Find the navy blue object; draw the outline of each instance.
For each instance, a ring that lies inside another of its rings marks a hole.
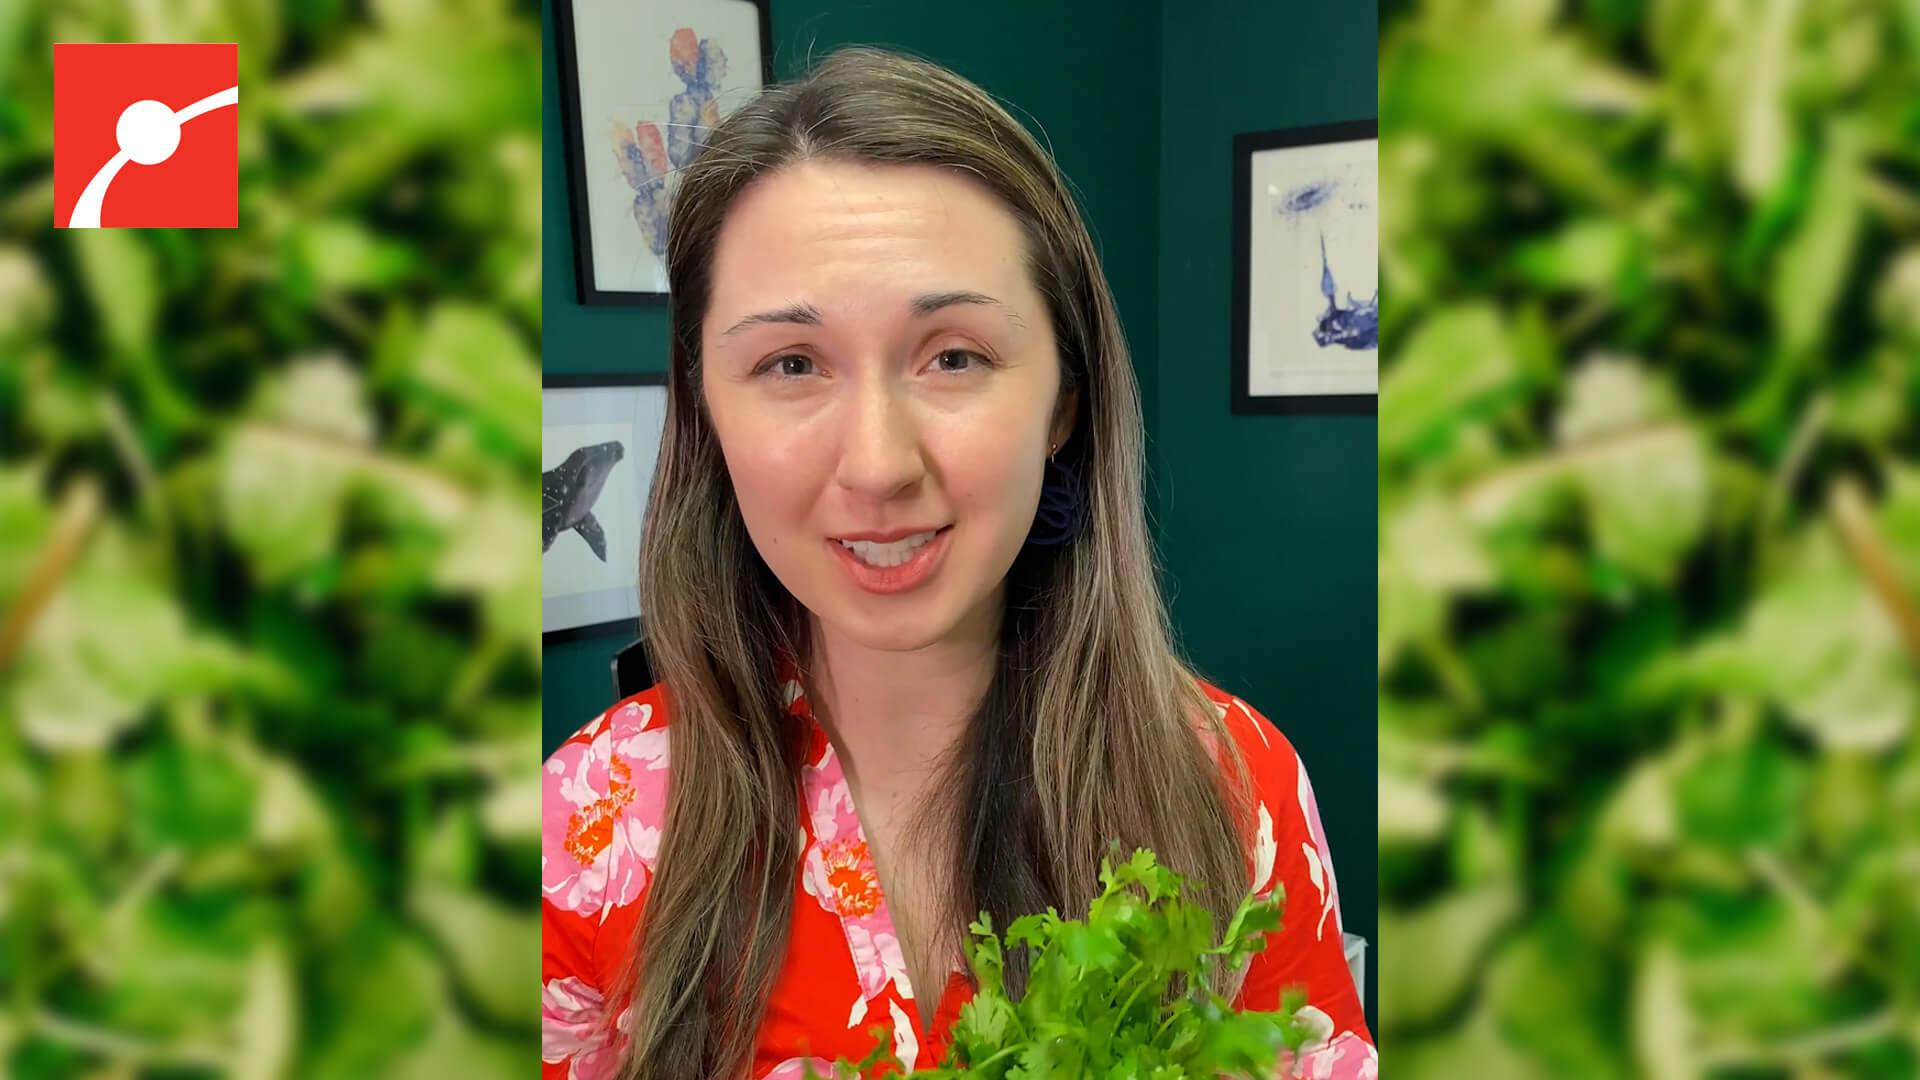
[[[1050,456],[1046,464],[1046,474],[1035,519],[1027,543],[1038,546],[1056,546],[1069,542],[1077,533],[1083,496],[1080,478],[1074,469]]]

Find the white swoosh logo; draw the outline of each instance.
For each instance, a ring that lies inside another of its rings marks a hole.
[[[131,159],[127,150],[123,148],[105,163],[94,175],[86,186],[75,206],[68,222],[68,228],[99,228],[104,199],[113,180]],[[238,85],[208,96],[174,112],[175,122],[181,124],[221,107],[238,106]]]

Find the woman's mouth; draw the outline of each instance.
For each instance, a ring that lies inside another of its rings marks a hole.
[[[861,540],[855,541],[842,540],[838,541],[870,565],[881,568],[896,566],[908,561],[916,549],[934,539],[939,530],[932,530],[888,543]]]
[[[827,542],[857,585],[871,592],[882,593],[901,592],[919,585],[931,576],[947,546],[952,525],[886,543],[831,539]]]

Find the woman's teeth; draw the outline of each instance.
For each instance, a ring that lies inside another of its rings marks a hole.
[[[864,562],[877,567],[892,567],[910,560],[915,550],[932,540],[937,534],[937,530],[914,535],[891,543],[878,543],[867,541],[837,541],[851,550]]]

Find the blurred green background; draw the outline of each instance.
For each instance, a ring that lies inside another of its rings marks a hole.
[[[538,468],[540,145],[538,11],[531,2],[382,0],[0,3],[0,1075],[25,1077],[222,1076],[531,1076],[537,1055],[538,570],[531,556]],[[240,227],[235,230],[52,230],[52,41],[237,41],[240,70]]]
[[[1382,1062],[1390,1077],[1914,1077],[1920,1070],[1920,441],[1920,3],[1433,0],[1383,5],[1381,54],[1383,331],[1380,488]]]

